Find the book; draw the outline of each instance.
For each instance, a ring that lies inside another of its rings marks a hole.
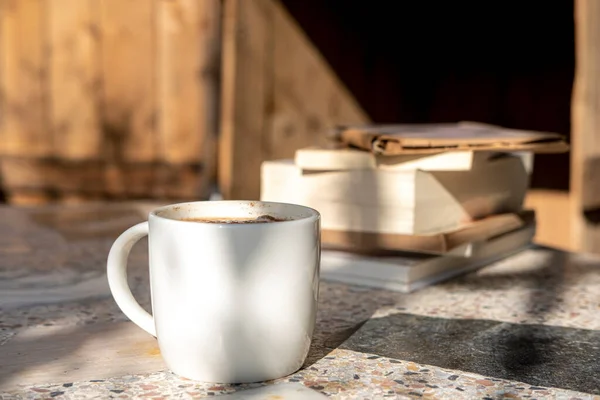
[[[455,151],[430,154],[406,154],[391,156],[385,156],[377,155],[367,151],[347,148],[328,148],[316,146],[298,149],[295,153],[294,163],[301,169],[307,171],[326,171],[368,169],[378,169],[391,171],[414,170],[418,169],[426,171],[462,171],[474,169],[478,164],[504,156],[508,153],[488,151]],[[513,152],[508,154],[520,157],[523,161],[527,173],[531,174],[533,166],[533,154],[529,152]]]
[[[520,212],[529,182],[529,178],[521,158],[514,156],[507,156],[485,162],[481,166],[465,171],[424,171],[420,170],[384,171],[375,169],[336,171],[306,171],[296,166],[293,160],[264,161],[261,171],[261,200],[300,204],[317,209],[322,214],[322,228],[339,231],[416,235],[429,235],[453,231],[475,220],[494,214]]]
[[[485,151],[531,151],[537,153],[560,153],[568,151],[569,147],[564,136],[556,133],[510,129],[488,124],[469,122],[457,123],[419,124],[401,124],[350,126],[339,126],[330,132],[330,139],[345,146],[362,149],[377,154],[389,156],[404,154],[417,154],[438,153],[442,151],[458,151],[462,150]]]
[[[477,269],[517,253],[531,246],[535,231],[535,221],[530,223],[518,229],[484,241],[479,241],[466,244],[450,253],[445,255],[430,255],[407,253],[381,257],[365,256],[333,250],[323,250],[321,256],[321,266],[320,273],[321,279],[331,281],[408,293]]]
[[[519,213],[513,213],[494,215],[473,222],[460,229],[451,232],[432,235],[403,235],[362,232],[335,231],[326,229],[322,229],[321,240],[324,249],[341,250],[370,255],[384,255],[399,251],[406,251],[433,254],[444,254],[449,253],[456,254],[456,248],[464,248],[465,244],[477,241],[483,241],[520,228],[535,220],[535,210],[525,210]]]

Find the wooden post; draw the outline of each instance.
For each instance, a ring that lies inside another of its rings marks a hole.
[[[291,157],[296,149],[321,142],[327,127],[337,123],[360,123],[368,121],[368,117],[356,102],[300,28],[278,0],[224,0],[221,123],[219,146],[219,187],[225,199],[258,199],[260,195],[260,164],[265,160],[282,157]]]
[[[596,0],[576,0],[575,5],[576,47],[576,63],[575,80],[572,98],[571,171],[571,199],[572,235],[575,249],[581,251],[600,252],[600,246],[600,2]]]
[[[260,162],[267,157],[263,143],[267,129],[265,116],[269,105],[272,76],[267,69],[271,66],[272,14],[270,0],[225,0],[223,18],[221,119],[218,164],[219,187],[225,199],[255,199],[259,198],[257,175],[260,168]]]

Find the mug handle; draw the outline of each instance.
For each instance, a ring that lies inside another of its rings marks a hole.
[[[153,316],[143,309],[135,299],[128,285],[127,278],[127,260],[133,245],[143,237],[148,235],[149,229],[148,222],[142,222],[128,229],[121,234],[113,244],[108,255],[107,266],[107,276],[110,290],[117,304],[124,314],[133,322],[150,334],[156,337],[156,331]]]

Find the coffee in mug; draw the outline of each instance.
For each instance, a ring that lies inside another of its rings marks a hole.
[[[208,218],[204,217],[194,218],[187,218],[183,219],[184,221],[199,222],[206,223],[229,224],[241,224],[264,223],[271,223],[285,221],[285,219],[280,218],[265,214],[266,215],[261,215],[255,218],[245,218],[223,217],[218,217]]]

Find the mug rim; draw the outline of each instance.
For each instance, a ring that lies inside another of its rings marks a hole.
[[[241,204],[258,203],[268,205],[291,206],[308,212],[310,215],[292,219],[288,219],[272,222],[267,225],[273,226],[281,226],[281,224],[289,225],[290,224],[301,223],[305,221],[316,221],[321,219],[321,215],[316,209],[303,205],[292,203],[254,200],[201,200],[199,201],[193,201],[169,204],[156,208],[149,212],[149,218],[156,218],[162,221],[168,221],[171,223],[179,223],[194,224],[204,226],[209,226],[221,228],[233,228],[238,229],[256,227],[258,224],[240,224],[222,223],[195,221],[190,221],[165,217],[158,214],[162,211],[169,210],[174,208],[198,204],[217,203],[227,203],[232,204],[237,203]],[[260,226],[266,225],[261,223]]]

